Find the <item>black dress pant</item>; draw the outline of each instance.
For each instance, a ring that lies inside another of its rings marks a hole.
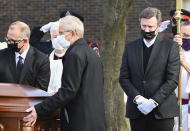
[[[174,118],[160,119],[156,119],[154,118],[153,113],[151,113],[147,115],[144,115],[141,117],[137,119],[130,119],[131,131],[173,131],[174,123]]]

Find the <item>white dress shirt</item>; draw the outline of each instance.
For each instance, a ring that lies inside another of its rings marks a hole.
[[[148,48],[153,45],[155,41],[157,36],[156,36],[149,42],[147,42],[146,39],[143,38],[143,41],[147,48]]]

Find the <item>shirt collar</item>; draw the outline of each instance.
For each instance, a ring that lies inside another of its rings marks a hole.
[[[149,42],[147,42],[143,37],[143,41],[147,48],[148,46],[148,48],[153,45],[155,41],[157,36],[156,36]]]
[[[21,54],[20,54],[17,52],[15,52],[15,58],[18,58],[20,55],[23,59],[24,60],[25,60],[27,53],[29,49],[30,46],[29,43],[25,51]]]
[[[65,54],[65,52],[61,54],[59,54],[55,52],[53,53],[58,57],[63,57]]]

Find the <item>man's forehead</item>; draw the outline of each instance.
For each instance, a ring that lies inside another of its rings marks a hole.
[[[14,25],[10,25],[9,28],[10,29],[15,29],[20,30],[19,26],[16,24],[12,24]]]
[[[157,24],[158,22],[156,18],[157,17],[153,17],[149,19],[145,18],[141,18],[140,21],[141,23],[146,24],[144,23],[149,24]]]

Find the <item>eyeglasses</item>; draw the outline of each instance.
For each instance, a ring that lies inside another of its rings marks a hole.
[[[9,44],[18,44],[24,40],[25,39],[20,40],[16,40],[10,39],[7,37],[5,37],[5,39],[8,45]]]

